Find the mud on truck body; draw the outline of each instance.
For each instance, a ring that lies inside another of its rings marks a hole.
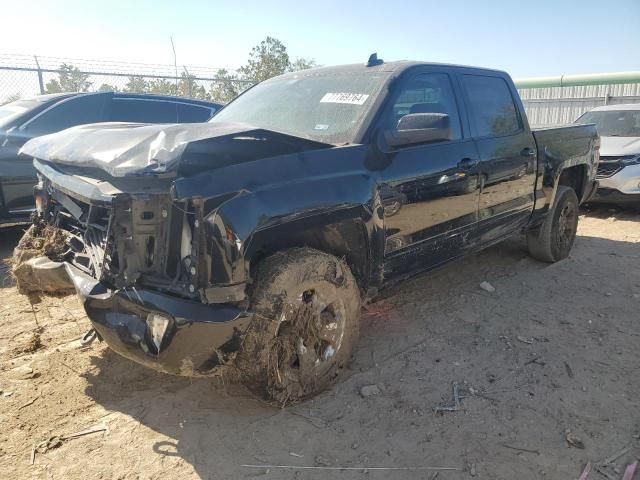
[[[72,282],[99,336],[117,353],[148,366],[172,374],[207,376],[231,367],[253,391],[283,403],[311,396],[329,386],[347,364],[357,338],[361,303],[389,284],[497,243],[512,234],[525,233],[532,256],[551,263],[567,256],[576,235],[578,205],[594,192],[599,139],[592,125],[531,131],[514,85],[505,72],[467,67],[410,62],[385,63],[372,58],[368,64],[321,68],[282,75],[255,86],[233,101],[208,123],[195,125],[98,124],[78,127],[30,141],[21,153],[33,158],[41,180],[35,189],[40,221],[64,230],[68,239],[63,259],[53,265]]]

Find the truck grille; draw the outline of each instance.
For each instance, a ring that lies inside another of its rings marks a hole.
[[[600,162],[598,166],[597,173],[597,178],[604,178],[611,177],[623,168],[623,165],[620,157],[600,157]]]
[[[56,217],[54,221],[59,227],[67,231],[70,235],[68,242],[70,250],[70,255],[68,259],[74,266],[97,279],[101,279],[105,269],[108,270],[111,262],[110,254],[109,233],[111,218],[111,208],[87,204],[77,200],[73,201],[79,209],[75,212],[78,218],[61,206],[56,209]]]

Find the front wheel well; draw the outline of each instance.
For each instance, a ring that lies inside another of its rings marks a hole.
[[[365,292],[369,284],[370,266],[369,245],[366,224],[360,220],[347,220],[341,222],[302,229],[290,228],[286,230],[279,228],[261,234],[259,239],[254,239],[249,268],[250,278],[254,278],[257,265],[265,258],[277,252],[296,247],[309,247],[332,255],[345,261],[351,270],[360,289]]]

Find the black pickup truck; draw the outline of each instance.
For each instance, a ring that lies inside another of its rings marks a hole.
[[[579,204],[591,196],[596,186],[599,138],[593,124],[531,131],[513,82],[505,72],[478,68],[404,61],[385,63],[372,56],[368,64],[321,68],[281,75],[249,89],[206,124],[162,126],[109,124],[78,127],[30,141],[22,150],[39,171],[38,220],[66,231],[68,247],[58,265],[72,281],[99,336],[120,354],[150,367],[173,374],[207,376],[231,368],[256,392],[283,403],[311,396],[331,384],[348,361],[357,338],[361,303],[392,282],[436,267],[524,232],[532,256],[551,263],[567,257],[575,239]]]

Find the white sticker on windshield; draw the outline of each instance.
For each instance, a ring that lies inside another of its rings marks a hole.
[[[369,96],[368,94],[350,93],[326,93],[319,102],[322,103],[338,103],[345,104],[362,105],[366,101]]]

